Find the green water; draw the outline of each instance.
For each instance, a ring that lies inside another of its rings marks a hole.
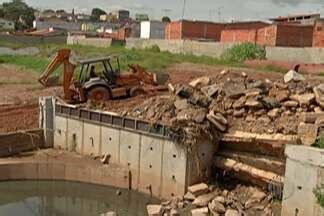
[[[120,216],[147,216],[146,209],[146,205],[152,203],[159,203],[159,200],[137,192],[125,190],[120,190],[121,194],[117,195],[117,188],[107,187],[80,183],[57,181],[13,181],[9,182],[0,182],[0,216],[75,216],[92,216],[103,215],[110,211],[114,211]]]

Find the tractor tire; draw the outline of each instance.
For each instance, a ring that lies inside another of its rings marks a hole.
[[[112,99],[111,95],[110,90],[102,86],[98,86],[96,87],[90,88],[87,92],[86,97],[87,95],[87,100],[92,100],[97,102],[110,100]]]
[[[132,88],[130,91],[130,95],[131,97],[135,97],[140,95],[144,95],[148,93],[142,88],[140,87],[134,87],[136,88]]]

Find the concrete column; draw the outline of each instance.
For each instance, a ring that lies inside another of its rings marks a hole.
[[[44,130],[44,147],[49,148],[53,147],[54,145],[54,123],[55,103],[55,98],[53,97],[40,97],[39,100],[39,107],[40,111],[39,118],[39,127]]]

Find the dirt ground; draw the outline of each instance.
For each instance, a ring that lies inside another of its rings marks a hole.
[[[48,88],[44,89],[41,85],[37,83],[37,79],[38,75],[32,72],[20,69],[14,66],[1,64],[0,69],[0,133],[26,129],[29,129],[38,127],[38,96],[61,95],[62,91],[61,87]],[[212,77],[216,77],[225,68],[220,66],[210,66],[187,63],[172,65],[165,72],[169,74],[171,84],[179,84],[188,83],[195,78],[206,75]],[[130,109],[143,102],[155,94],[150,95],[140,96],[132,98],[116,100],[106,103],[105,108],[111,111],[119,112],[125,108]],[[237,68],[235,69],[231,69],[231,76],[235,77],[244,72],[256,79],[265,79],[274,80],[282,78],[282,74],[278,73],[262,72],[257,72],[253,69],[243,69]],[[157,93],[162,95],[167,93]]]
[[[43,89],[40,84],[37,83],[37,74],[30,71],[19,69],[14,66],[1,64],[0,69],[0,133],[2,133],[19,130],[29,129],[38,127],[38,97],[43,96],[56,94],[56,92],[60,92],[59,88],[53,88]]]

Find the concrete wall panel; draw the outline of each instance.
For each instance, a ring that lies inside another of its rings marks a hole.
[[[72,119],[68,119],[67,124],[67,144],[66,148],[67,150],[79,153],[82,153],[83,139],[83,122]]]
[[[140,181],[139,190],[143,192],[149,193],[152,191],[153,194],[159,195],[161,191],[161,185],[162,163],[162,156],[163,150],[164,140],[153,137],[142,135],[141,142],[140,165]]]
[[[84,123],[83,150],[83,154],[89,155],[100,156],[101,154],[101,128],[100,126],[88,123]]]
[[[54,120],[54,148],[65,149],[67,149],[67,118],[58,116],[56,116]]]
[[[161,197],[170,197],[173,195],[177,195],[181,196],[185,193],[186,181],[187,154],[187,152],[177,147],[176,143],[169,141],[165,141],[164,146],[163,153],[163,157],[162,180],[162,188]]]
[[[135,133],[126,131],[121,131],[120,136],[120,164],[129,168],[131,173],[131,177],[132,187],[134,189],[138,189],[139,182],[140,158],[140,134]]]
[[[101,128],[101,141],[102,155],[104,155],[105,154],[110,155],[110,159],[109,163],[114,163],[118,164],[120,160],[119,156],[120,146],[119,147],[120,139],[120,130],[103,126]]]

